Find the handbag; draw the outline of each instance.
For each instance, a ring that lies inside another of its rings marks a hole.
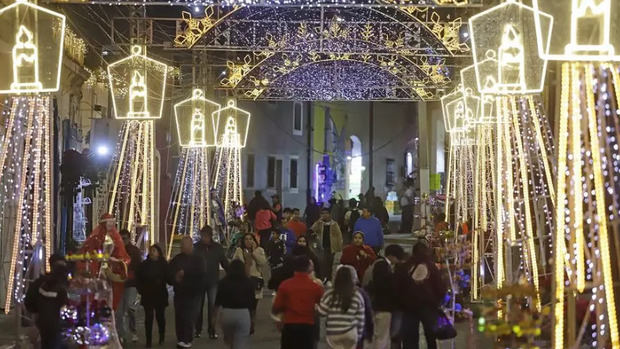
[[[445,340],[454,338],[457,336],[457,332],[451,320],[447,316],[441,309],[437,309],[437,315],[433,325],[432,329],[436,339],[441,340]]]

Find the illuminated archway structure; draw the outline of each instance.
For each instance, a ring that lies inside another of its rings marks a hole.
[[[178,103],[174,107],[178,138],[182,148],[181,153],[166,219],[166,226],[170,231],[170,238],[168,242],[167,256],[170,257],[175,236],[182,235],[198,236],[201,228],[206,224],[211,225],[210,167],[209,156],[210,149],[216,145],[217,122],[221,105],[206,98],[202,89],[194,89],[191,97]]]
[[[132,239],[145,251],[155,239],[155,230],[158,225],[155,214],[154,125],[154,120],[162,117],[163,105],[166,90],[167,66],[146,56],[146,46],[133,45],[129,56],[108,65],[108,76],[115,116],[118,120],[124,120],[115,155],[110,168],[109,199],[108,212],[114,215],[119,222],[119,227],[130,230]]]
[[[228,44],[232,49],[237,48],[251,49],[250,53],[238,55],[236,60],[228,60],[225,77],[221,79],[221,88],[240,98],[268,100],[301,99],[312,100],[424,100],[438,99],[437,89],[449,88],[453,71],[450,61],[453,54],[424,21],[411,19],[403,13],[388,13],[386,9],[361,8],[324,12],[317,8],[289,9],[285,8],[276,10],[264,8],[257,12],[242,8],[215,28],[205,34],[203,39],[206,46],[223,38],[231,38]],[[315,86],[309,81],[317,81]]]
[[[251,115],[250,113],[237,107],[234,101],[230,99],[226,106],[216,111],[218,119],[216,135],[217,145],[215,156],[215,165],[213,187],[223,205],[224,216],[227,221],[239,215],[237,210],[243,202],[241,158],[241,151],[246,145]]]
[[[539,54],[547,59],[563,61],[561,71],[561,87],[558,141],[557,202],[555,213],[557,225],[555,230],[553,296],[553,349],[586,346],[601,348],[620,348],[620,338],[616,301],[619,297],[617,284],[620,279],[620,237],[618,187],[618,123],[617,111],[620,100],[620,26],[614,19],[620,14],[620,1],[566,0],[549,2],[534,0],[534,7],[554,15],[550,49],[546,51],[539,47]],[[576,314],[573,305],[578,299],[588,303],[588,311],[583,315]],[[544,27],[538,21],[537,32],[543,31]],[[581,328],[587,328],[590,335],[585,335]]]
[[[9,94],[3,105],[2,112],[7,116],[0,151],[0,200],[3,208],[0,214],[0,239],[5,240],[10,248],[9,258],[2,257],[3,275],[7,275],[6,288],[5,312],[9,312],[13,304],[23,303],[28,280],[33,280],[50,269],[48,259],[52,252],[53,236],[52,218],[54,205],[52,199],[53,178],[52,103],[50,93],[59,89],[65,31],[65,16],[25,1],[18,1],[0,9],[0,26],[7,51],[0,59],[0,94]],[[6,261],[10,261],[9,269],[5,274],[4,266]],[[59,28],[54,32],[51,28]]]

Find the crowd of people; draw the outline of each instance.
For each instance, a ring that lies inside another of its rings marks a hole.
[[[157,321],[159,345],[165,341],[166,327],[165,309],[169,304],[168,284],[172,286],[177,348],[190,348],[195,338],[201,337],[204,327],[210,339],[216,340],[220,334],[231,349],[250,348],[249,338],[254,334],[257,305],[266,296],[273,295],[272,314],[275,324],[281,331],[281,349],[316,348],[321,330],[321,318],[325,318],[325,337],[329,348],[418,348],[418,327],[422,323],[428,348],[436,348],[433,328],[439,306],[444,297],[446,286],[433,260],[431,249],[423,243],[416,244],[409,257],[400,245],[384,245],[384,234],[389,218],[381,200],[375,197],[361,196],[363,203],[351,198],[347,209],[336,199],[326,208],[311,200],[302,215],[299,208],[283,208],[278,197],[273,195],[271,204],[257,191],[255,197],[249,202],[245,216],[231,223],[232,235],[227,249],[215,240],[213,228],[206,226],[202,228],[197,242],[187,234],[180,239],[180,252],[169,261],[158,244],[150,246],[146,259],[132,242],[128,231],[118,232],[106,222],[102,222],[104,231],[116,241],[123,241],[115,246],[121,252],[116,260],[127,260],[126,271],[121,277],[121,289],[114,293],[114,306],[117,331],[121,343],[139,341],[136,329],[136,300],[138,295],[145,314],[145,347],[153,346],[153,322]],[[52,273],[33,283],[26,298],[27,309],[36,314],[51,311],[41,305],[46,301],[36,289],[59,288],[66,287],[66,262],[57,256],[51,261]],[[64,348],[56,326],[39,325],[45,348]],[[60,297],[52,311],[64,302]]]

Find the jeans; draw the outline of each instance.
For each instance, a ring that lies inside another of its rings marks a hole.
[[[145,328],[146,344],[150,346],[152,343],[152,336],[153,318],[155,317],[157,321],[159,333],[160,342],[163,341],[165,334],[165,307],[163,306],[160,307],[144,306],[145,316]]]
[[[135,315],[137,306],[136,305],[137,290],[136,287],[128,287],[125,288],[120,302],[117,310],[115,314],[116,318],[116,325],[119,338],[124,339],[126,335],[125,323],[124,319],[126,313],[129,320],[128,323],[129,331],[132,335],[136,335],[136,319]]]
[[[202,293],[201,298],[199,311],[199,315],[197,316],[195,328],[196,333],[199,334],[202,332],[203,322],[203,312],[206,299],[208,308],[207,314],[208,318],[207,320],[208,330],[209,334],[214,333],[213,317],[214,313],[215,305],[214,305],[217,292],[217,281],[208,284],[206,288],[204,293]]]
[[[250,317],[250,313],[248,309],[240,309],[222,308],[220,318],[225,343],[232,349],[245,349],[249,348],[249,339],[251,322]]]
[[[422,323],[427,344],[427,349],[436,349],[437,345],[435,337],[432,329],[436,320],[436,311],[430,307],[422,307],[413,312],[409,311],[404,312],[402,322],[402,326],[403,348],[408,349],[419,349],[419,325]]]
[[[282,329],[281,338],[281,349],[313,349],[315,341],[314,335],[315,329],[315,325],[307,324],[284,324]]]
[[[174,294],[175,320],[175,327],[177,339],[179,342],[190,343],[193,341],[193,331],[200,301],[200,295],[182,295]]]

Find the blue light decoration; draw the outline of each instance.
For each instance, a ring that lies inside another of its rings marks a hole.
[[[315,178],[314,182],[315,186],[315,191],[314,196],[318,204],[319,203],[324,203],[328,201],[331,196],[332,188],[335,178],[335,171],[331,168],[330,161],[330,156],[324,153],[322,161],[316,164],[315,171]]]

